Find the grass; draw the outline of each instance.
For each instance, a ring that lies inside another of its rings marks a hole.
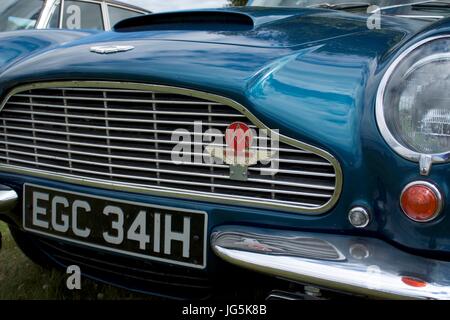
[[[66,274],[55,270],[46,270],[36,265],[25,256],[16,245],[9,232],[7,225],[0,221],[0,231],[3,235],[3,247],[0,251],[0,300],[23,299],[66,300],[113,300],[120,299],[133,300],[150,299],[149,296],[135,294],[135,293],[110,286],[96,283],[87,279],[82,280],[82,290],[68,290],[66,286]]]

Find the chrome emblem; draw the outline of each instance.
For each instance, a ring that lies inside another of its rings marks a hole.
[[[219,159],[230,166],[230,180],[246,181],[248,177],[247,171],[249,166],[255,165],[260,161],[266,161],[272,159],[275,155],[277,151],[261,150],[250,150],[254,140],[254,132],[249,128],[247,124],[240,122],[234,122],[227,127],[225,137],[226,143],[226,147],[208,146],[204,149],[211,157]]]
[[[129,51],[134,49],[135,48],[134,46],[126,45],[106,45],[104,46],[95,46],[90,48],[90,51],[94,53],[101,54],[111,54],[116,53]]]

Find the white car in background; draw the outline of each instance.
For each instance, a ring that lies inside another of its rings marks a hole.
[[[0,31],[10,31],[28,29],[48,29],[50,28],[63,29],[109,30],[119,21],[129,18],[150,13],[148,10],[120,2],[109,0],[0,0]]]

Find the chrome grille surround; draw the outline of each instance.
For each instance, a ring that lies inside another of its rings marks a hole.
[[[239,205],[305,214],[320,214],[329,210],[338,200],[342,187],[342,172],[338,161],[327,152],[310,145],[279,134],[271,130],[239,103],[221,96],[183,88],[147,84],[97,81],[66,81],[38,83],[17,87],[8,94],[0,107],[0,171],[17,173],[98,188],[233,205]],[[257,171],[268,170],[260,165],[250,167],[248,182],[230,180],[228,165],[188,164],[175,165],[170,160],[170,134],[174,128],[192,128],[195,119],[202,120],[205,128],[218,128],[224,130],[233,121],[242,121],[255,128],[267,129],[273,136],[277,135],[280,142],[279,148],[280,170],[275,176],[260,176]]]

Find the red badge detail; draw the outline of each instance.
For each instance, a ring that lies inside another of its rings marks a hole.
[[[247,124],[240,122],[234,122],[227,127],[225,137],[227,146],[233,151],[235,157],[240,156],[248,157],[248,151],[252,145],[253,139],[253,135],[252,131]]]

